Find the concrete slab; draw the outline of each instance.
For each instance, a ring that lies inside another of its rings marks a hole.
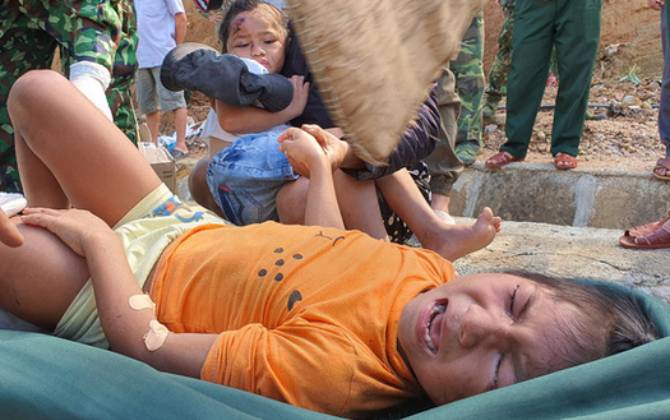
[[[595,168],[584,165],[574,171],[556,171],[552,164],[529,163],[513,163],[501,171],[488,171],[481,162],[477,162],[459,178],[452,191],[450,203],[451,214],[473,218],[486,206],[491,207],[495,213],[507,220],[547,223],[562,225],[622,229],[659,219],[670,207],[670,184],[654,179],[648,172]]]
[[[553,276],[571,278],[589,278],[599,280],[616,282],[644,289],[670,303],[670,250],[639,251],[627,250],[618,246],[618,238],[622,232],[618,230],[572,227],[536,223],[518,222],[504,222],[502,231],[490,246],[457,261],[456,266],[459,272],[464,274],[479,272],[498,272],[506,270],[524,270]]]

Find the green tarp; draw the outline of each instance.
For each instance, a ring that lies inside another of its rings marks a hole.
[[[263,418],[326,418],[321,415],[240,391],[192,379],[159,372],[137,361],[106,351],[36,333],[0,331],[0,419],[63,418],[103,419],[110,418],[206,419]],[[426,410],[413,417],[418,419],[515,418],[568,418],[572,417],[612,419],[670,418],[670,337],[622,354],[437,408]],[[660,329],[663,336],[670,336],[670,311],[669,307],[638,292],[631,292],[640,298]]]

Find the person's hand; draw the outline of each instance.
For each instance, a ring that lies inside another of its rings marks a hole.
[[[206,15],[208,20],[216,25],[219,25],[223,20],[223,15],[219,12],[221,11],[212,11],[214,12],[210,12]]]
[[[294,170],[301,175],[309,178],[310,174],[310,169],[318,165],[324,165],[327,167],[330,163],[324,150],[317,140],[311,135],[300,129],[292,127],[288,129],[277,138],[280,145],[280,149],[287,157]]]
[[[88,246],[92,245],[95,241],[116,238],[112,229],[102,220],[88,211],[75,209],[59,210],[40,208],[26,208],[23,212],[22,221],[29,225],[41,227],[49,231],[58,237],[78,255],[85,257]]]
[[[317,125],[305,124],[301,128],[316,139],[326,153],[333,170],[339,168],[347,153],[349,147],[348,143],[341,140],[329,131],[323,129]]]
[[[22,245],[24,239],[14,223],[12,222],[2,210],[0,210],[0,242],[10,247],[18,247]]]
[[[310,83],[304,81],[304,76],[300,76],[294,75],[289,79],[293,86],[293,96],[292,100],[287,108],[287,112],[289,113],[291,119],[297,118],[298,116],[302,115],[308,100]]]
[[[663,9],[664,5],[664,0],[648,0],[648,6],[653,9],[659,11],[660,11]]]

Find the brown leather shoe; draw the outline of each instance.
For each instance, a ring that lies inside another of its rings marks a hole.
[[[525,160],[523,158],[517,158],[505,151],[501,151],[486,160],[485,165],[488,169],[495,170],[499,170],[503,167],[513,162],[517,162]]]

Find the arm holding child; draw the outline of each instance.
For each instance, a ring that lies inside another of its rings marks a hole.
[[[259,132],[267,130],[278,125],[283,124],[300,115],[303,111],[306,105],[309,93],[310,84],[304,81],[304,76],[294,76],[289,79],[293,86],[293,97],[289,105],[281,111],[273,112],[260,108],[252,106],[238,106],[228,105],[219,100],[215,100],[215,109],[219,123],[222,129],[233,134]]]

